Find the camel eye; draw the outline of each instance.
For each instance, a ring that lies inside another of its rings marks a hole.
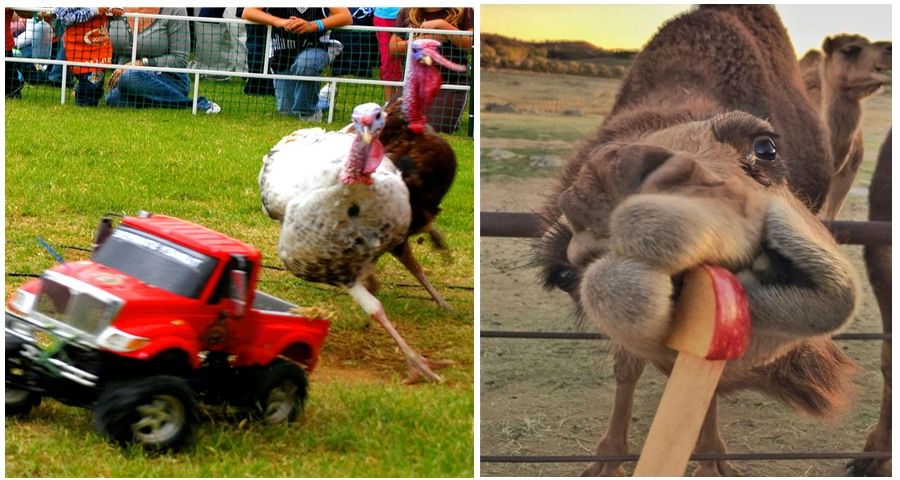
[[[579,286],[580,276],[576,271],[570,268],[561,268],[552,274],[551,283],[564,292],[570,293],[576,290]]]
[[[753,153],[759,160],[768,161],[776,161],[777,153],[774,141],[769,136],[762,136],[755,139],[753,143]]]

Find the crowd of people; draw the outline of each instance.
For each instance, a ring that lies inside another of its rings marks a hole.
[[[65,7],[35,12],[5,8],[6,56],[65,60],[82,64],[68,67],[68,86],[74,86],[75,105],[86,106],[186,108],[193,106],[190,77],[184,72],[115,68],[108,65],[184,68],[313,77],[322,76],[330,65],[332,75],[370,75],[375,67],[381,80],[401,81],[409,37],[404,33],[334,30],[347,25],[474,31],[474,14],[471,8],[304,7],[284,8],[111,8]],[[243,92],[249,95],[274,95],[277,112],[310,121],[322,120],[319,82],[276,78],[245,78]],[[19,98],[25,83],[60,85],[63,80],[61,65],[6,62],[6,98]],[[440,131],[456,130],[466,99],[466,91],[442,90],[433,107],[442,112],[435,126]],[[442,55],[457,63],[467,64],[474,40],[471,35],[416,34],[416,38],[432,38],[442,41]],[[210,18],[243,18],[254,23],[247,24],[176,20],[177,15]],[[470,84],[470,74],[446,71],[442,76],[445,84]],[[197,110],[212,114],[222,111],[218,103],[200,96]],[[396,87],[385,86],[383,100],[388,101],[400,93]],[[204,75],[203,79],[213,81],[231,80],[229,75]],[[268,26],[273,26],[270,43],[266,44]],[[136,19],[125,13],[150,14]]]

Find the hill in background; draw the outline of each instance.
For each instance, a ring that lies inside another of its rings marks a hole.
[[[638,51],[620,50],[607,50],[583,41],[559,41],[529,42],[494,34],[483,33],[481,37],[481,66],[488,69],[497,68],[515,69],[544,72],[619,78],[623,76],[626,68],[630,65]]]

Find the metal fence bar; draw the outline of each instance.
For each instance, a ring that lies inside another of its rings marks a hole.
[[[61,96],[60,100],[61,105],[64,105],[67,91],[67,80],[68,68],[67,64],[62,66],[61,85]]]
[[[263,69],[262,70],[263,74],[267,74],[269,71],[270,54],[269,56],[268,50],[272,44],[272,38],[273,26],[267,24],[266,33],[266,37],[265,41],[266,49],[266,53],[264,57]]]
[[[546,224],[539,215],[533,213],[513,212],[489,212],[481,211],[480,215],[481,227],[480,236],[485,237],[512,237],[539,238],[542,234]],[[838,242],[844,244],[860,244],[864,245],[891,244],[891,221],[826,221],[822,222],[829,230]]]
[[[576,340],[609,340],[608,336],[602,333],[586,332],[556,332],[522,331],[480,330],[480,338],[532,339]],[[842,333],[831,336],[832,340],[892,340],[892,333]]]
[[[194,80],[194,84],[192,102],[192,114],[196,116],[198,106],[199,96],[200,74],[195,72]]]
[[[131,60],[132,64],[136,61],[137,57],[138,37],[139,16],[134,16],[134,20],[131,32],[132,40],[132,49]]]
[[[892,452],[877,451],[879,452],[773,452],[747,453],[693,454],[690,458],[695,461],[705,461],[734,460],[739,461],[762,460],[803,460],[856,459],[887,459],[892,458]],[[485,463],[578,463],[601,462],[617,462],[638,461],[639,455],[635,454],[628,454],[626,455],[611,455],[607,456],[589,455],[555,456],[537,455],[533,456],[523,455],[506,456],[502,455],[480,455],[480,462]]]
[[[287,75],[279,74],[270,74],[189,68],[177,68],[173,67],[103,64],[84,62],[78,62],[50,59],[39,59],[20,57],[10,57],[3,60],[15,63],[79,66],[85,66],[97,68],[132,70],[141,70],[159,72],[165,72],[212,75],[227,75],[241,77],[308,81],[331,82],[366,85],[393,86],[403,86],[403,81],[389,81],[340,77]],[[443,84],[440,89],[448,90],[469,91],[471,86],[466,85],[455,85]]]

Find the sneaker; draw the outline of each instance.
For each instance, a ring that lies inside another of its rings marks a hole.
[[[308,115],[299,115],[300,120],[313,123],[318,123],[322,122],[323,115],[321,110],[317,110],[315,113]]]
[[[204,112],[209,115],[217,114],[221,111],[221,107],[216,103],[212,101],[208,101],[209,105],[208,106]]]

